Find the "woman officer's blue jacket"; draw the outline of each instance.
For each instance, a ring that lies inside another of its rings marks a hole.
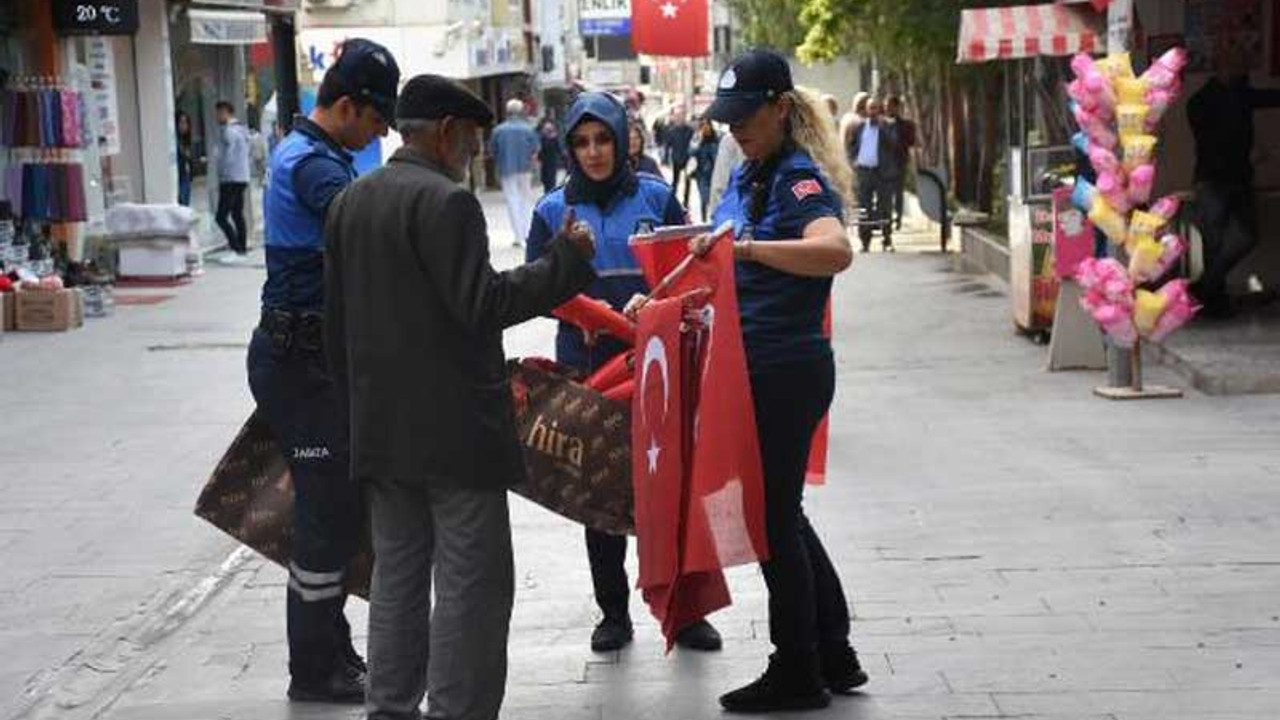
[[[634,294],[648,292],[641,270],[628,245],[630,235],[665,225],[677,225],[687,222],[685,210],[676,199],[671,188],[660,178],[632,171],[627,160],[628,127],[625,109],[615,98],[603,93],[590,92],[581,94],[569,110],[564,122],[562,139],[569,165],[569,179],[566,184],[543,197],[536,207],[527,244],[527,259],[533,260],[541,256],[550,241],[562,226],[568,209],[572,208],[578,221],[587,223],[593,231],[596,242],[596,254],[593,262],[598,278],[585,292],[589,296],[607,301],[616,309],[622,309]],[[614,138],[615,174],[603,182],[591,181],[577,164],[569,142],[569,133],[587,119],[599,121],[610,129]],[[562,322],[557,336],[557,361],[590,372],[625,348],[607,337],[589,349],[580,330]]]

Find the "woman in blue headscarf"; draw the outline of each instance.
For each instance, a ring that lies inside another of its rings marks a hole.
[[[660,178],[635,170],[629,160],[629,128],[626,110],[618,100],[606,93],[589,92],[579,95],[566,114],[563,135],[569,174],[566,184],[543,197],[537,205],[526,246],[529,261],[541,256],[569,212],[592,229],[597,249],[593,264],[599,277],[585,293],[621,310],[634,295],[649,291],[640,268],[628,244],[629,236],[665,225],[677,225],[687,223],[687,213],[674,196],[672,188]],[[596,599],[604,617],[592,634],[592,649],[598,652],[614,651],[632,642],[633,632],[629,611],[629,583],[624,566],[627,538],[586,529],[586,539]],[[561,322],[556,341],[556,360],[590,374],[627,348],[610,337],[589,344],[580,329]],[[722,638],[704,619],[686,628],[677,638],[677,643],[690,649],[719,650]]]

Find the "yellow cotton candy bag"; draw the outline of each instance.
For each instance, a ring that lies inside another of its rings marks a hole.
[[[1119,105],[1144,105],[1148,103],[1147,96],[1149,88],[1148,82],[1140,78],[1119,78],[1113,81]]]
[[[1129,272],[1131,277],[1138,282],[1146,282],[1154,278],[1158,271],[1164,248],[1162,244],[1150,236],[1144,236],[1134,242],[1129,250],[1130,255]]]
[[[1089,219],[1114,243],[1119,244],[1125,243],[1128,232],[1124,217],[1111,206],[1100,194],[1095,200],[1088,214]]]
[[[1134,314],[1134,323],[1141,335],[1148,336],[1153,331],[1161,316],[1164,312],[1168,304],[1168,299],[1162,295],[1141,289],[1135,293]]]
[[[1157,236],[1159,232],[1167,223],[1162,217],[1145,211],[1137,210],[1131,214],[1129,230],[1131,236]]]
[[[1138,167],[1151,162],[1159,139],[1152,135],[1136,133],[1121,134],[1121,141],[1123,152],[1123,167],[1129,172]]]

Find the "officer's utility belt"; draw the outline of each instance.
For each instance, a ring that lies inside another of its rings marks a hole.
[[[263,308],[259,328],[271,339],[273,348],[278,354],[294,350],[305,353],[320,353],[323,348],[323,314],[316,312],[302,312],[268,308]]]

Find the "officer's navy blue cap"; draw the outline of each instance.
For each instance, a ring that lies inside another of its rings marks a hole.
[[[721,75],[714,101],[707,111],[707,116],[714,120],[732,124],[740,122],[754,114],[759,107],[794,88],[788,63],[785,58],[777,53],[766,50],[750,50],[735,58]]]
[[[340,54],[329,71],[341,79],[344,94],[369,101],[388,123],[394,123],[395,112],[400,76],[400,70],[394,56],[384,47],[372,41],[361,38],[350,38],[343,43]]]
[[[396,118],[401,121],[408,120],[434,120],[449,117],[474,119],[483,125],[491,125],[494,119],[492,111],[483,100],[466,88],[453,81],[439,75],[423,74],[409,80],[400,96],[396,110]]]

